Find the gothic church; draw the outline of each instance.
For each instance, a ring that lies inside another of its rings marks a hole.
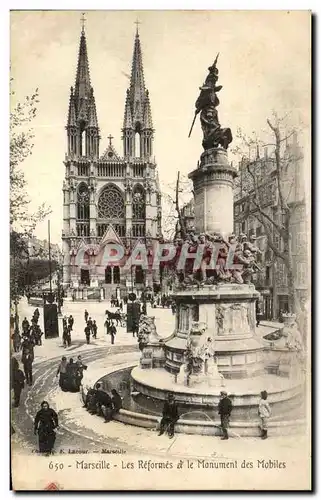
[[[97,116],[94,92],[90,79],[86,34],[83,26],[81,33],[75,86],[71,87],[67,127],[67,152],[65,156],[65,179],[63,183],[63,281],[65,286],[71,288],[104,288],[107,292],[117,288],[124,290],[134,286],[152,286],[158,279],[152,271],[144,270],[137,266],[127,274],[120,265],[99,266],[95,258],[95,250],[90,251],[90,244],[93,248],[110,243],[121,243],[128,253],[138,242],[144,242],[150,249],[161,235],[161,196],[155,160],[153,156],[153,143],[154,131],[152,121],[149,93],[145,86],[140,39],[137,26],[135,38],[130,83],[126,93],[124,117],[122,132],[123,156],[119,155],[112,143],[113,138],[109,135],[107,149],[100,154],[100,131]],[[84,256],[80,261],[77,257],[81,251]]]

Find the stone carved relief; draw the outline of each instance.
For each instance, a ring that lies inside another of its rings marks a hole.
[[[254,309],[252,305],[253,304],[250,304],[247,311],[247,317],[248,323],[250,326],[251,331],[254,331],[255,329],[255,324],[256,324],[255,320]]]
[[[249,304],[235,303],[233,304],[221,304],[216,307],[216,312],[217,334],[219,335],[239,333],[247,333],[249,330],[249,322],[248,318],[249,310]]]

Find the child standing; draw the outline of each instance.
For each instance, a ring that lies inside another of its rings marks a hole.
[[[258,413],[261,420],[261,438],[263,439],[267,439],[268,435],[267,436],[268,428],[268,419],[270,418],[271,414],[271,409],[269,404],[267,400],[268,395],[266,391],[262,391],[261,394],[261,398],[259,404]]]

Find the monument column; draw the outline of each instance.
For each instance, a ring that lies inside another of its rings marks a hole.
[[[195,201],[195,223],[197,232],[219,233],[224,236],[233,233],[233,180],[237,176],[237,172],[235,168],[229,165],[227,157],[227,151],[222,148],[212,148],[203,152],[199,167],[188,175],[193,180]]]

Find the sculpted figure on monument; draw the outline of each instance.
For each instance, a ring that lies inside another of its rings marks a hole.
[[[261,254],[262,253],[260,249],[255,245],[256,238],[254,235],[250,235],[249,240],[250,241],[244,241],[243,250],[249,250],[252,254],[255,258],[257,254]]]
[[[203,141],[202,143],[204,150],[207,150],[221,146],[225,149],[227,149],[233,138],[230,128],[222,128],[219,122],[218,115],[216,108],[219,104],[219,100],[217,94],[222,88],[222,85],[217,86],[216,84],[219,72],[217,66],[218,54],[212,66],[208,68],[209,73],[204,84],[200,89],[200,94],[195,104],[195,115],[189,135],[190,136],[196,117],[200,112],[200,119],[203,132]]]

